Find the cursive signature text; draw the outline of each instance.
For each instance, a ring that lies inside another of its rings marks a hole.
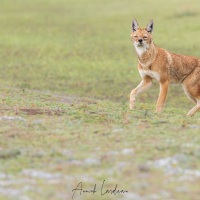
[[[101,185],[100,190],[101,191],[97,191],[97,186],[95,183],[94,186],[92,188],[88,189],[83,188],[83,183],[81,182],[79,182],[77,186],[73,189],[72,190],[72,199],[74,199],[75,194],[78,195],[88,194],[95,195],[93,194],[98,193],[101,195],[99,196],[110,195],[117,195],[121,194],[128,193],[128,191],[123,189],[118,189],[118,184],[115,185],[115,187],[110,189],[106,188],[105,183],[105,179]]]

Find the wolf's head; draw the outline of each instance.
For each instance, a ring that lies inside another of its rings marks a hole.
[[[150,20],[150,21],[144,29],[139,27],[138,23],[136,19],[134,19],[132,23],[132,28],[131,39],[135,47],[138,54],[139,55],[143,54],[148,48],[149,50],[150,45],[152,42],[152,37],[153,27],[154,25],[153,20]]]

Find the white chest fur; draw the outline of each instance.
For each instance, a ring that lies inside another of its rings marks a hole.
[[[151,70],[139,70],[139,72],[142,78],[146,76],[148,76],[158,81],[160,80],[160,75],[158,73]]]

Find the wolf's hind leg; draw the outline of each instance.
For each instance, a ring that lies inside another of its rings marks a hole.
[[[200,100],[197,100],[197,102],[196,106],[191,109],[187,114],[187,115],[191,117],[192,116],[199,110],[200,110]]]

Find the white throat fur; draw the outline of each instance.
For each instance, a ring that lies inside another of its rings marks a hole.
[[[139,45],[135,42],[134,41],[134,46],[138,55],[139,56],[140,56],[146,52],[148,50],[149,46],[148,44],[145,44],[141,46],[137,46]]]

